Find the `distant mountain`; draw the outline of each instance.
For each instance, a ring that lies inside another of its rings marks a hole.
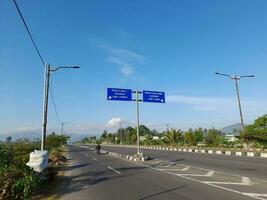
[[[8,136],[10,136],[12,137],[12,141],[16,141],[16,140],[21,138],[34,139],[41,139],[41,135],[40,131],[29,131],[25,132],[21,131],[22,132],[14,133],[10,134],[0,133],[0,141],[5,141]],[[82,138],[91,136],[90,134],[74,133],[65,133],[65,135],[67,135],[71,137],[70,141],[74,142],[82,139]],[[51,134],[50,132],[47,134]]]
[[[37,132],[18,132],[20,133],[5,134],[1,134],[0,132],[0,141],[5,141],[8,136],[11,136],[12,137],[12,141],[14,141],[21,138],[34,139],[41,138],[41,134]]]
[[[239,135],[239,133],[242,128],[242,127],[241,123],[237,123],[237,124],[230,125],[225,127],[219,130],[225,134],[228,134]]]

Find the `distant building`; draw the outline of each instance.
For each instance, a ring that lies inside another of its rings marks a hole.
[[[237,140],[237,137],[236,136],[231,134],[226,134],[228,135],[225,135],[226,140],[230,142],[233,142]]]
[[[144,141],[145,140],[145,136],[140,136],[139,139],[140,141]]]
[[[160,138],[157,136],[153,136],[153,140],[158,140]]]

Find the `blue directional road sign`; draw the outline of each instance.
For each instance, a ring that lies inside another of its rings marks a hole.
[[[152,91],[143,91],[143,102],[161,103],[165,103],[165,94],[164,92]]]
[[[107,88],[107,100],[111,100],[124,101],[132,101],[132,91],[131,89],[127,89],[113,88]]]

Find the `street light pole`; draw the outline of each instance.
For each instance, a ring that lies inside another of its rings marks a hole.
[[[62,68],[70,68],[77,69],[81,67],[77,66],[61,66],[54,69],[51,69],[50,64],[47,65],[45,62],[44,80],[44,89],[43,106],[43,115],[42,132],[41,149],[41,151],[45,150],[45,144],[47,128],[47,122],[48,104],[49,91],[50,73],[53,72],[54,72]]]
[[[242,109],[240,100],[239,89],[238,84],[238,80],[237,76],[234,76],[235,83],[237,96],[238,102],[239,111],[240,117],[242,127],[243,137],[244,135],[244,140],[245,144],[247,143],[245,135],[245,127],[243,119]],[[245,148],[247,148],[246,146]]]
[[[238,105],[240,117],[242,129],[244,143],[243,146],[244,144],[243,148],[246,149],[248,149],[247,142],[245,127],[243,117],[241,104],[239,91],[238,82],[241,78],[251,78],[256,76],[252,75],[238,76],[236,75],[232,76],[227,74],[215,72],[217,73],[214,74],[219,75],[226,76],[235,81],[236,92],[237,94]]]

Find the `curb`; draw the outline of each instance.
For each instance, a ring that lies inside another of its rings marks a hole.
[[[122,154],[114,152],[107,152],[107,154],[112,156],[114,157],[121,158],[127,160],[138,162],[142,162],[147,160],[143,157],[141,158],[139,158],[129,155]]]
[[[186,152],[201,153],[211,154],[222,155],[227,155],[243,157],[256,157],[267,158],[267,151],[266,153],[260,152],[248,151],[244,152],[242,151],[218,150],[197,149],[189,148],[181,148],[163,147],[145,146],[140,148],[147,149],[155,150],[172,151]]]

